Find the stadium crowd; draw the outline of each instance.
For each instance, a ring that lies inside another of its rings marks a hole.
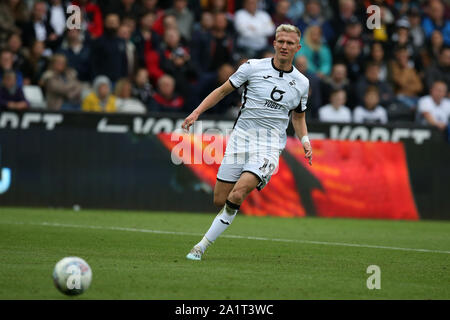
[[[188,113],[196,107],[207,94],[224,81],[247,59],[274,56],[272,43],[277,25],[288,23],[298,26],[302,33],[301,48],[294,61],[295,65],[310,81],[308,117],[323,121],[340,122],[383,123],[398,121],[423,122],[443,130],[447,127],[450,111],[450,8],[441,0],[174,0],[96,0],[64,1],[0,0],[0,110],[13,109],[20,110],[38,106],[39,92],[43,93],[44,107],[50,110],[69,110],[142,113],[152,111]],[[237,114],[240,104],[240,91],[236,90],[207,113]],[[79,28],[67,28],[68,14],[66,8],[71,4],[80,7],[81,21]],[[375,29],[369,27],[367,8],[371,5],[378,5],[381,19]]]

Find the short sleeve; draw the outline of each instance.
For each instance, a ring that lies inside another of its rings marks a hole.
[[[306,111],[307,107],[308,96],[309,90],[309,81],[308,83],[305,92],[302,96],[301,96],[299,105],[293,110],[297,113],[302,113]]]
[[[251,73],[251,66],[249,61],[247,62],[242,64],[234,74],[230,76],[229,80],[232,86],[236,89],[240,87],[246,82],[247,82],[249,77]]]
[[[422,114],[422,113],[426,112],[430,112],[432,111],[432,107],[429,102],[429,100],[427,96],[420,98],[418,102],[418,112]]]

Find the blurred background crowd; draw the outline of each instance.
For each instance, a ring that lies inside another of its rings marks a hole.
[[[443,0],[174,0],[98,0],[62,1],[0,0],[0,110],[36,108],[51,110],[75,110],[87,112],[112,112],[143,113],[155,111],[189,113],[214,89],[225,81],[246,59],[271,57],[274,53],[272,44],[276,27],[286,22],[298,26],[302,32],[301,47],[293,63],[311,81],[307,117],[327,122],[383,123],[404,121],[428,124],[443,130],[447,127],[450,114],[450,6]],[[240,91],[236,90],[207,113],[236,115],[240,106]],[[68,29],[66,24],[69,16],[66,9],[71,4],[79,7],[81,14],[80,28]],[[367,9],[370,5],[378,5],[380,19],[377,29],[369,28]]]

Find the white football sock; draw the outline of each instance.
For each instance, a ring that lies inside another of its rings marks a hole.
[[[227,200],[227,202],[224,207],[219,213],[214,220],[211,226],[207,232],[202,240],[197,244],[205,251],[208,246],[215,241],[220,234],[227,229],[227,228],[233,221],[239,209],[239,206],[232,203]]]

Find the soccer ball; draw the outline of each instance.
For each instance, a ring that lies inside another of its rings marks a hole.
[[[78,295],[82,293],[88,289],[90,285],[92,278],[92,272],[90,267],[85,260],[78,257],[66,257],[61,260],[57,262],[54,268],[52,277],[55,285],[58,290],[63,293],[67,295]]]

